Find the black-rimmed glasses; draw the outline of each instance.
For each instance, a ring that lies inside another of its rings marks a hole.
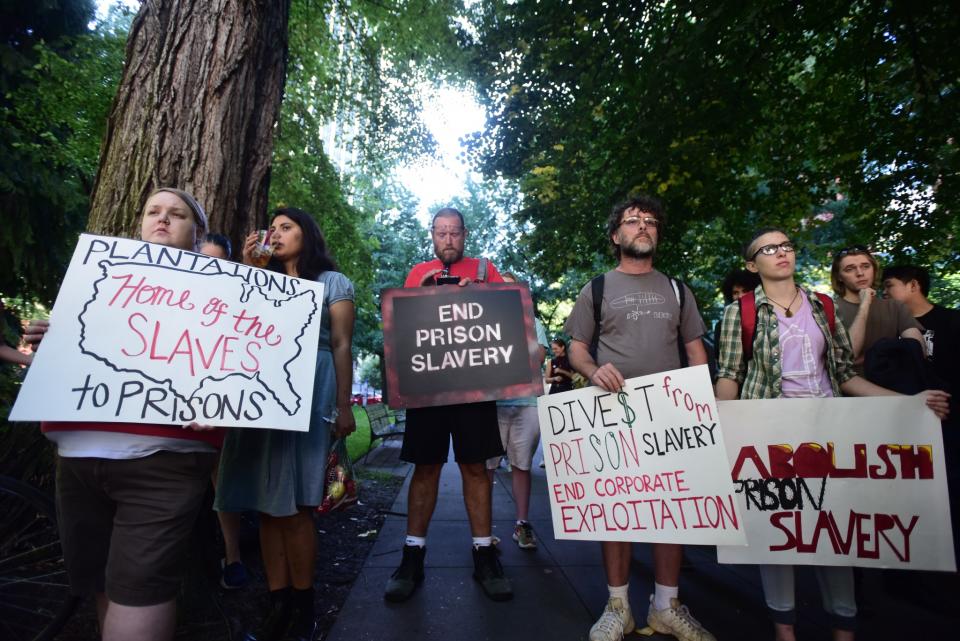
[[[751,261],[755,260],[756,256],[760,254],[767,256],[772,256],[776,254],[780,251],[790,253],[795,251],[795,246],[791,241],[787,241],[777,244],[769,244],[758,248],[750,258]]]

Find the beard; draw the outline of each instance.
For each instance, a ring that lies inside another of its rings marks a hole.
[[[644,259],[654,257],[656,250],[656,245],[650,239],[638,239],[628,244],[621,244],[621,253],[624,255],[634,259]]]

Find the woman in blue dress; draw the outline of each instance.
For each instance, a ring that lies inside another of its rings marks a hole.
[[[342,437],[356,430],[350,403],[352,376],[351,345],[355,314],[353,284],[337,271],[318,225],[305,211],[286,207],[273,213],[270,238],[273,254],[267,268],[297,278],[315,280],[325,285],[310,427],[308,433],[265,429],[230,429],[222,451],[216,509],[229,512],[259,511],[261,551],[270,595],[270,609],[258,627],[244,635],[245,641],[312,640],[316,633],[316,622],[313,610],[315,562],[317,546],[314,514],[323,497],[325,466],[332,433]],[[255,232],[247,237],[243,253],[244,262],[252,265],[252,254],[258,240]]]

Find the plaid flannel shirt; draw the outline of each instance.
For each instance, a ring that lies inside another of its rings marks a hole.
[[[774,307],[765,294],[761,285],[754,292],[757,316],[752,358],[749,363],[745,362],[741,334],[741,317],[739,305],[736,301],[725,308],[721,326],[718,363],[718,377],[734,380],[739,386],[741,399],[764,399],[782,397],[782,364],[779,340],[778,321]],[[848,333],[839,317],[835,318],[835,329],[832,336],[822,303],[814,293],[802,290],[810,303],[815,321],[825,337],[827,354],[825,361],[834,396],[841,396],[840,385],[856,375],[852,362],[852,347]]]

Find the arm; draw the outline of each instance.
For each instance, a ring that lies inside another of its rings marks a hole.
[[[689,366],[693,366],[707,364],[708,360],[706,350],[700,337],[698,337],[692,341],[685,343],[684,347],[686,353]]]
[[[918,329],[912,327],[904,330],[901,334],[901,338],[906,339],[912,339],[918,341],[925,357],[929,355],[926,352],[926,343],[921,333]]]
[[[574,369],[586,377],[592,384],[600,387],[609,392],[618,392],[623,388],[625,381],[622,375],[612,364],[608,363],[598,367],[589,352],[588,345],[575,339],[570,341],[569,358]]]
[[[903,396],[899,393],[877,385],[859,376],[855,376],[839,386],[845,394],[851,396]],[[946,418],[949,413],[949,402],[950,394],[941,390],[927,390],[914,395],[924,399],[925,404],[942,420]]]
[[[717,400],[737,400],[739,397],[739,385],[735,380],[727,378],[718,378],[715,385],[715,396]]]
[[[331,349],[333,356],[336,381],[336,406],[339,413],[335,423],[334,430],[337,436],[344,437],[353,432],[356,428],[350,402],[352,381],[352,337],[354,326],[355,309],[352,300],[345,299],[334,303],[329,306],[331,334]]]
[[[11,346],[4,344],[0,346],[0,360],[10,363],[27,366],[31,364],[33,358],[33,354],[25,354]]]
[[[874,289],[868,288],[859,291],[860,303],[856,316],[848,329],[853,350],[853,358],[854,362],[858,362],[862,361],[865,339],[866,325],[870,310],[870,306],[875,295]]]

